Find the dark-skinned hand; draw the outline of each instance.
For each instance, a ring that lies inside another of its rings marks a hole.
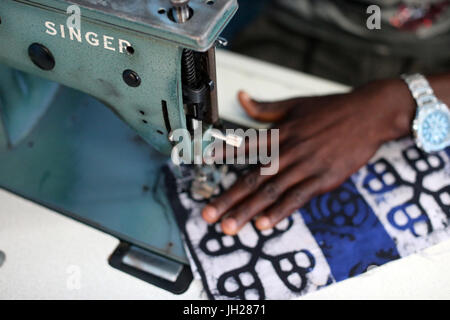
[[[249,221],[256,218],[255,226],[262,230],[271,228],[305,204],[313,197],[332,190],[340,185],[359,169],[364,166],[384,142],[407,135],[414,115],[414,103],[405,84],[399,80],[385,80],[371,83],[345,94],[311,97],[304,97],[269,103],[258,102],[251,99],[247,93],[240,92],[238,96],[240,103],[247,113],[256,120],[274,123],[273,128],[279,128],[280,144],[279,172],[274,176],[262,176],[258,168],[239,178],[237,182],[228,190],[215,199],[203,209],[202,216],[208,223],[214,223],[223,218],[221,225],[224,233],[234,235]]]

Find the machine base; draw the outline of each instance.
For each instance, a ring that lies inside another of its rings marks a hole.
[[[103,104],[85,94],[65,87],[59,86],[46,111],[38,123],[25,138],[13,146],[0,147],[0,186],[10,191],[89,225],[168,260],[188,265],[188,262],[173,213],[165,195],[165,187],[161,169],[169,159],[155,151]]]

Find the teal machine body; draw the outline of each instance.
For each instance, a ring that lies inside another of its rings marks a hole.
[[[186,289],[191,276],[179,232],[166,196],[160,168],[168,161],[173,145],[169,138],[172,131],[179,128],[191,129],[191,121],[197,119],[207,126],[214,126],[218,121],[215,69],[215,47],[221,32],[237,10],[237,0],[192,0],[186,4],[189,11],[186,21],[178,22],[175,3],[184,1],[154,0],[1,0],[0,5],[0,176],[0,187],[109,233],[123,241],[110,260],[112,265],[174,292],[181,292]],[[193,88],[186,84],[186,69],[193,66],[200,84]],[[80,15],[80,28],[69,27],[68,19],[73,18],[78,8]]]

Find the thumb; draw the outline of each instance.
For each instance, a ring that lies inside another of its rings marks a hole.
[[[275,122],[279,121],[284,118],[288,111],[294,107],[298,103],[298,99],[292,99],[280,101],[272,102],[260,102],[252,99],[249,94],[244,91],[239,91],[238,95],[238,99],[241,105],[248,115],[254,119],[259,121],[266,122]]]

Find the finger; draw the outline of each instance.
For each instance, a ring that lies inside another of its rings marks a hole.
[[[275,122],[281,120],[287,113],[291,109],[295,106],[300,102],[301,98],[297,98],[289,99],[281,101],[273,102],[260,102],[252,99],[249,94],[241,90],[238,94],[238,99],[243,108],[249,116],[259,121],[268,122]]]
[[[330,110],[322,110],[325,107],[329,107],[329,102],[331,96],[317,96],[297,98],[278,102],[263,103],[252,100],[247,93],[240,92],[239,97],[248,113],[258,119],[257,113],[270,116],[275,112],[281,112],[284,116],[291,108],[296,107],[296,116],[292,119],[286,118],[271,129],[278,129],[278,139],[272,139],[272,130],[267,130],[267,138],[262,140],[259,130],[255,139],[250,139],[246,136],[241,148],[237,148],[223,144],[222,151],[213,156],[213,160],[217,162],[224,159],[233,159],[240,155],[245,156],[252,150],[256,150],[261,147],[271,148],[272,143],[277,142],[281,145],[293,136],[293,132],[298,139],[303,140],[321,131],[339,121],[343,117],[347,115],[336,112],[341,108],[329,108]],[[327,112],[328,116],[324,118],[322,113]],[[319,113],[318,110],[324,111]]]
[[[318,194],[321,186],[321,178],[316,176],[304,181],[287,191],[280,202],[271,207],[262,215],[256,220],[255,224],[258,229],[263,230],[273,228],[278,223],[290,215],[296,210],[302,207]]]
[[[290,167],[281,174],[275,177],[263,185],[251,196],[242,202],[226,217],[222,223],[222,229],[224,233],[231,235],[235,234],[247,223],[253,218],[275,203],[288,189],[298,184],[306,178],[313,175],[316,166],[315,162],[309,161],[304,161]]]
[[[213,157],[216,162],[223,159],[229,159],[233,160],[239,156],[246,157],[252,151],[254,155],[259,153],[255,152],[260,148],[270,149],[272,144],[277,142],[281,145],[287,142],[293,135],[295,132],[295,139],[298,141],[306,140],[315,135],[326,130],[330,127],[341,121],[341,119],[348,116],[348,111],[339,113],[335,109],[327,109],[328,116],[324,118],[323,113],[317,112],[306,113],[304,116],[293,120],[285,119],[286,121],[278,125],[278,139],[272,139],[272,131],[268,129],[266,138],[261,140],[259,132],[256,139],[245,139],[243,146],[240,148],[226,147],[224,148],[225,152],[221,152]],[[319,101],[328,97],[311,97],[303,99],[306,101],[313,99]],[[304,105],[307,106],[308,102]]]
[[[255,168],[236,182],[232,187],[203,208],[202,215],[205,220],[210,223],[215,223],[229,210],[258,189],[261,185],[273,177],[269,175],[261,175],[260,170],[262,168]],[[296,161],[300,161],[304,156],[312,154],[311,149],[314,144],[314,139],[299,145],[293,142],[282,149],[280,153],[278,172],[282,173],[287,168]]]
[[[212,155],[213,162],[220,163],[221,160],[229,159],[231,161],[238,158],[252,159],[261,154],[260,150],[262,150],[263,154],[267,154],[267,150],[272,150],[272,146],[276,144],[279,146],[288,140],[291,133],[284,129],[284,125],[279,128],[273,128],[267,131],[257,130],[254,136],[243,136],[243,141],[241,147],[237,148],[233,146],[222,143],[222,148]]]
[[[223,215],[244,198],[248,196],[249,193],[255,192],[260,185],[271,178],[271,176],[264,176],[260,175],[259,168],[253,170],[243,177],[238,180],[231,188],[223,193],[209,204],[204,207],[202,211],[202,215],[203,219],[210,223],[216,223]]]

